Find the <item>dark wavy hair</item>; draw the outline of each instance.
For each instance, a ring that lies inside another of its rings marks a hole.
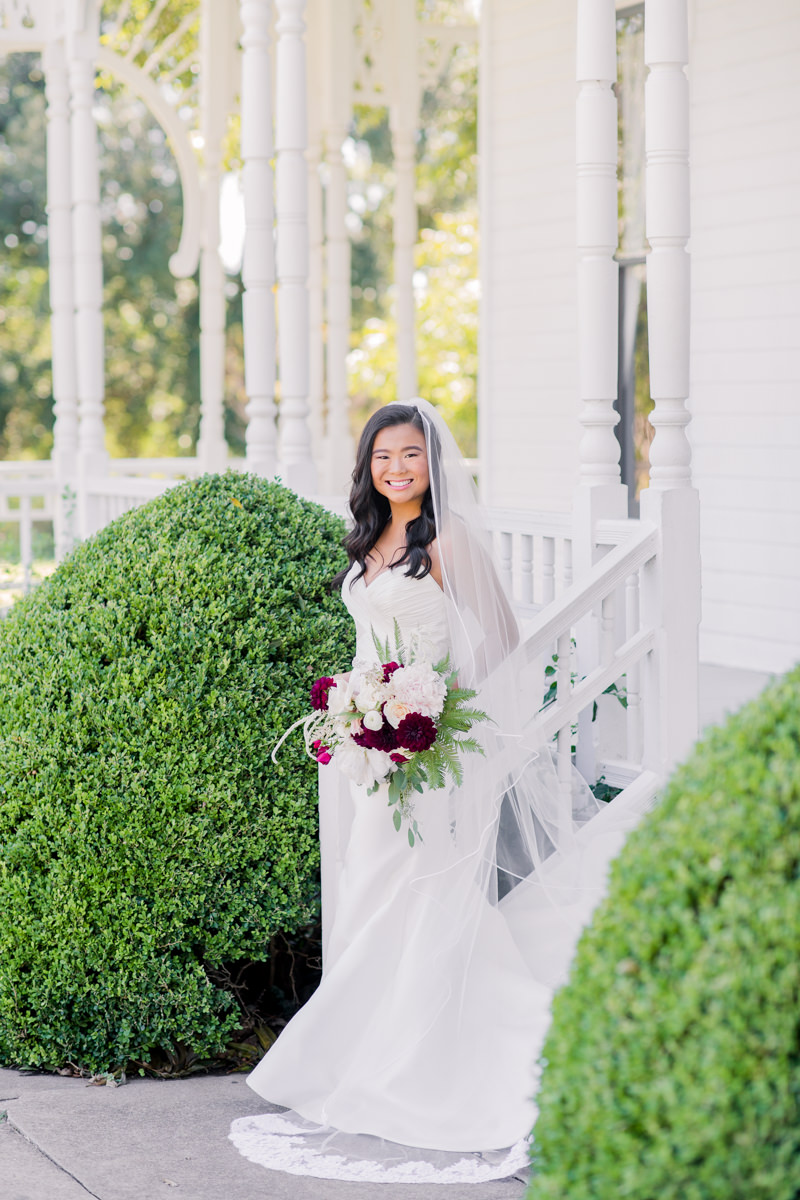
[[[374,441],[379,432],[390,426],[411,424],[425,436],[425,428],[417,406],[394,403],[380,409],[369,418],[362,432],[358,447],[349,502],[354,527],[342,542],[348,554],[348,567],[333,578],[332,587],[340,586],[355,561],[361,567],[351,582],[351,586],[366,573],[366,559],[389,520],[391,511],[388,499],[377,492],[372,483],[371,466]],[[430,486],[423,498],[421,514],[406,526],[406,550],[390,569],[407,564],[406,576],[422,578],[430,572],[432,563],[428,548],[437,535]],[[438,465],[436,447],[427,444],[429,472],[432,476]]]

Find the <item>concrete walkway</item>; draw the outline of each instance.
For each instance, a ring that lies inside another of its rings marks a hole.
[[[246,1085],[243,1075],[195,1077],[170,1081],[136,1079],[120,1087],[93,1086],[82,1080],[45,1075],[23,1075],[11,1070],[0,1070],[0,1199],[7,1200],[162,1200],[327,1200],[513,1200],[521,1200],[526,1190],[522,1177],[480,1185],[432,1185],[360,1184],[304,1178],[265,1170],[241,1157],[226,1138],[232,1119],[269,1109]]]

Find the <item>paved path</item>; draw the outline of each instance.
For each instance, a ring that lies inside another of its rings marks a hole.
[[[521,1178],[480,1185],[425,1185],[359,1184],[303,1178],[264,1170],[241,1157],[226,1138],[232,1119],[268,1109],[246,1085],[243,1075],[197,1077],[172,1081],[134,1080],[118,1088],[88,1086],[87,1081],[43,1075],[26,1076],[10,1070],[0,1070],[0,1200],[162,1200],[339,1200],[507,1200],[523,1200],[526,1186]]]

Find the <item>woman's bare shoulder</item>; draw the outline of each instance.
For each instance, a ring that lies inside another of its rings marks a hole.
[[[438,539],[434,539],[427,548],[431,559],[431,569],[430,573],[441,589],[443,587],[443,581],[441,565],[441,560],[438,543]]]

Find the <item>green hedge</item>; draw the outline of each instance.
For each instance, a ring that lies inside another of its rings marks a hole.
[[[534,1149],[535,1173],[529,1200],[795,1200],[800,1194],[800,672],[796,670],[708,736],[674,776],[658,808],[630,838],[613,869],[609,894],[581,941],[568,985],[555,997],[553,1025],[543,1051],[544,1068]]]
[[[268,756],[280,733],[308,708],[308,682],[325,671],[345,668],[351,655],[350,621],[328,581],[343,564],[343,522],[277,484],[230,472],[184,484],[113,523],[73,553],[43,585],[0,623],[0,1062],[46,1069],[72,1063],[97,1072],[147,1058],[154,1048],[190,1047],[197,1054],[213,1053],[242,1021],[234,996],[209,978],[226,962],[263,959],[270,936],[313,921],[318,905],[318,842],[316,832],[316,767],[302,755],[299,734],[272,765]]]

